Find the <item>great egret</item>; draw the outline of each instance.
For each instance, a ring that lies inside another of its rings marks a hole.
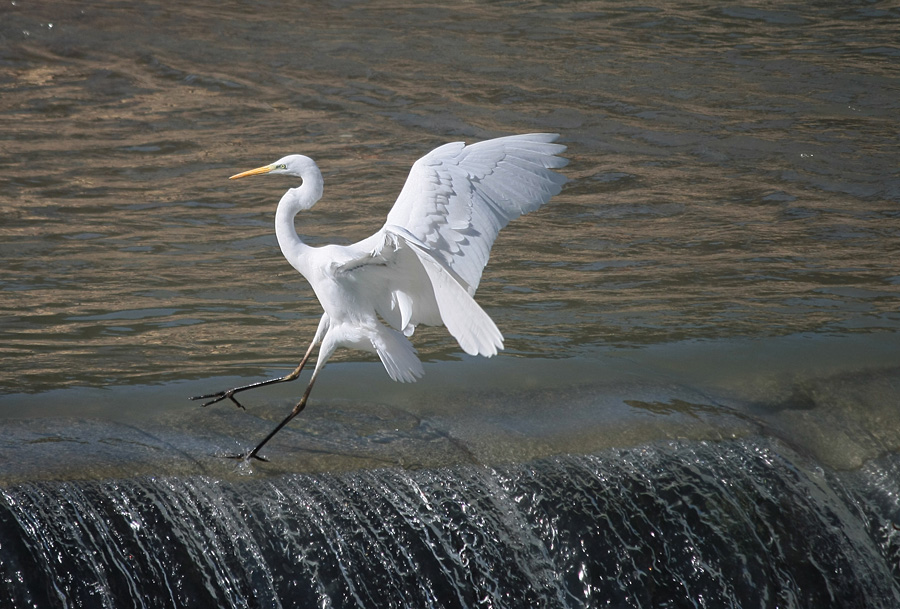
[[[243,409],[233,394],[257,387],[297,379],[316,345],[320,345],[315,367],[303,396],[284,420],[250,452],[235,457],[246,460],[259,457],[259,450],[305,407],[317,377],[337,346],[377,353],[392,380],[411,383],[423,374],[423,367],[409,338],[418,324],[444,325],[466,353],[491,357],[503,348],[503,337],[492,320],[473,298],[499,229],[520,215],[537,209],[560,191],[567,178],[549,169],[566,166],[567,160],[557,156],[567,148],[555,143],[557,134],[528,134],[491,139],[467,146],[461,141],[440,146],[416,162],[383,227],[370,237],[349,246],[331,245],[316,248],[305,244],[294,229],[295,215],[312,207],[323,195],[323,177],[314,161],[303,155],[289,155],[271,164],[234,175],[230,179],[262,174],[283,174],[301,178],[303,184],[284,193],[275,213],[276,236],[284,257],[309,281],[324,311],[313,339],[296,370],[287,375],[190,399],[208,399],[204,407],[227,398]]]

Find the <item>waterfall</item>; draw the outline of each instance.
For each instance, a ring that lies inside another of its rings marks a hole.
[[[226,481],[206,476],[142,477],[116,480],[18,483],[3,488],[0,497],[0,605],[14,607],[594,607],[900,607],[900,533],[895,523],[900,510],[900,457],[882,457],[853,472],[840,472],[819,466],[775,440],[755,437],[738,440],[658,443],[582,456],[560,456],[495,467],[469,465],[417,470],[392,468]]]

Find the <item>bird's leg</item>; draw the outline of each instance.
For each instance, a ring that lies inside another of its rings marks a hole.
[[[201,406],[205,407],[226,399],[230,399],[235,405],[243,409],[244,407],[234,396],[233,394],[271,384],[292,381],[299,377],[312,352],[316,342],[314,338],[308,349],[297,368],[293,370],[290,374],[284,376],[253,383],[210,394],[191,397],[190,400],[199,400],[210,399]]]
[[[313,386],[321,368],[317,367],[313,374],[307,387],[302,397],[289,414],[254,448],[246,454],[232,456],[231,458],[247,461],[254,458],[263,461],[268,461],[264,458],[257,455],[262,447],[270,440],[286,425],[305,408]]]

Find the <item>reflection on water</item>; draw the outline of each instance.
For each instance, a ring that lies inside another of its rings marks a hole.
[[[896,138],[895,9],[877,4],[828,8],[622,6],[600,3],[513,9],[504,5],[384,9],[368,4],[338,4],[284,14],[241,2],[197,3],[171,10],[150,2],[132,6],[16,3],[3,7],[0,112],[4,116],[0,222],[3,389],[34,391],[73,384],[138,383],[241,371],[254,374],[267,364],[293,361],[314,328],[319,308],[305,284],[280,257],[272,232],[273,207],[288,182],[271,179],[237,190],[224,177],[296,150],[317,158],[326,175],[324,202],[298,222],[319,243],[363,238],[380,225],[412,162],[440,142],[536,130],[559,131],[570,148],[572,185],[546,209],[509,227],[499,240],[478,297],[508,337],[508,352],[526,356],[590,356],[596,347],[740,336],[897,331],[899,239]],[[416,343],[426,359],[446,359],[459,351],[445,332],[425,332]]]

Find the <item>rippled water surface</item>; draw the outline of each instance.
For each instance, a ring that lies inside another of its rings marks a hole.
[[[228,183],[226,176],[296,151],[317,158],[326,177],[326,198],[297,222],[313,243],[347,242],[366,236],[380,226],[413,161],[440,143],[532,131],[558,131],[569,147],[571,185],[545,209],[509,226],[497,243],[478,298],[507,336],[507,353],[531,357],[589,357],[605,349],[699,339],[896,332],[898,326],[900,226],[897,132],[898,100],[896,9],[880,3],[777,8],[751,3],[738,6],[508,3],[431,6],[354,2],[288,6],[233,2],[52,4],[22,1],[2,6],[0,66],[0,178],[1,385],[8,392],[251,374],[295,362],[315,327],[320,308],[305,283],[280,256],[272,231],[274,207],[289,178]],[[459,350],[443,331],[423,332],[415,343],[426,360],[454,359]]]

